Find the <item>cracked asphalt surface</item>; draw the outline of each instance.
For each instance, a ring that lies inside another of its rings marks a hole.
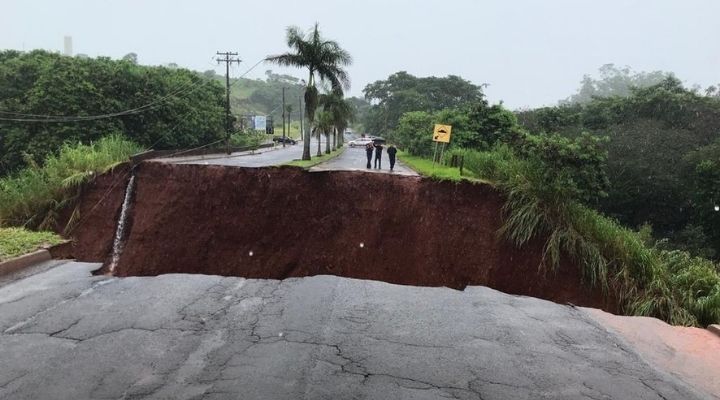
[[[0,399],[19,399],[393,399],[697,399],[706,397],[645,363],[617,337],[598,325],[582,310],[533,298],[512,296],[482,287],[469,287],[463,292],[444,288],[412,287],[326,276],[275,281],[196,275],[120,278],[90,275],[100,264],[68,262],[39,273],[0,286]]]

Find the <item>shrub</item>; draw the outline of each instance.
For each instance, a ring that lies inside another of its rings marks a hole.
[[[692,257],[683,251],[666,251],[646,245],[648,233],[635,232],[583,205],[575,187],[566,183],[573,176],[566,170],[552,168],[539,158],[528,154],[525,158],[518,157],[514,151],[504,145],[487,152],[464,151],[465,167],[482,179],[488,180],[507,197],[504,209],[504,223],[500,233],[520,248],[536,237],[546,237],[540,269],[546,271],[556,271],[562,256],[569,256],[581,269],[583,280],[591,286],[599,286],[605,291],[611,291],[626,313],[657,317],[674,324],[689,325],[704,325],[720,322],[720,276],[716,267],[711,261]]]
[[[61,148],[57,156],[51,155],[47,157],[42,168],[35,163],[13,175],[0,179],[0,226],[22,226],[34,229],[53,229],[59,211],[68,206],[75,200],[83,183],[127,160],[129,156],[142,150],[137,144],[114,134],[89,145],[65,143]],[[73,213],[72,221],[77,219],[77,213]]]
[[[244,147],[257,148],[267,139],[264,133],[251,132],[247,131],[248,132],[236,132],[232,134],[230,138],[230,142],[231,146],[236,147]]]

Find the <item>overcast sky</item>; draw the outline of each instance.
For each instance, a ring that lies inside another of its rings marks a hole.
[[[720,82],[720,0],[496,0],[251,0],[222,1],[202,0],[0,0],[0,48],[26,50],[37,48],[61,51],[65,34],[73,37],[74,53],[118,58],[130,52],[137,52],[141,64],[163,64],[172,62],[196,70],[219,69],[213,58],[216,51],[237,51],[243,60],[241,66],[233,68],[232,75],[239,75],[265,56],[286,51],[285,28],[292,24],[308,29],[317,20],[325,37],[336,40],[354,56],[354,65],[349,69],[353,83],[350,95],[360,95],[365,85],[402,69],[419,76],[457,74],[477,84],[489,83],[486,93],[492,102],[503,101],[511,108],[551,105],[575,92],[584,73],[595,74],[600,66],[607,63],[631,67],[637,71],[661,70],[674,72],[684,82],[705,87]],[[280,71],[277,67],[260,65],[247,76],[261,79],[266,69]],[[294,76],[305,77],[301,70],[289,70]]]

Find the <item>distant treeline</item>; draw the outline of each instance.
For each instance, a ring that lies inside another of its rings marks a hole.
[[[527,130],[545,135],[556,133],[568,138],[576,138],[583,132],[607,139],[604,147],[608,152],[606,169],[610,184],[606,198],[602,198],[597,206],[599,210],[628,226],[639,228],[647,224],[646,229],[651,226],[658,238],[666,238],[673,245],[699,256],[718,259],[720,255],[720,213],[714,208],[720,204],[720,98],[712,88],[704,92],[687,89],[674,76],[668,76],[653,86],[631,88],[626,96],[594,97],[587,101],[521,112],[518,116],[522,126]]]

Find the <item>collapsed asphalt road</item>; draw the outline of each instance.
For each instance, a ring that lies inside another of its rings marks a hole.
[[[511,296],[483,287],[468,287],[464,292],[443,288],[423,288],[326,276],[275,281],[199,275],[117,278],[90,275],[100,265],[70,262],[0,288],[0,399],[84,399],[107,398],[208,399],[337,399],[354,398],[383,399],[691,399],[704,398],[674,378],[648,366],[617,338],[593,322],[582,310],[532,298]]]

